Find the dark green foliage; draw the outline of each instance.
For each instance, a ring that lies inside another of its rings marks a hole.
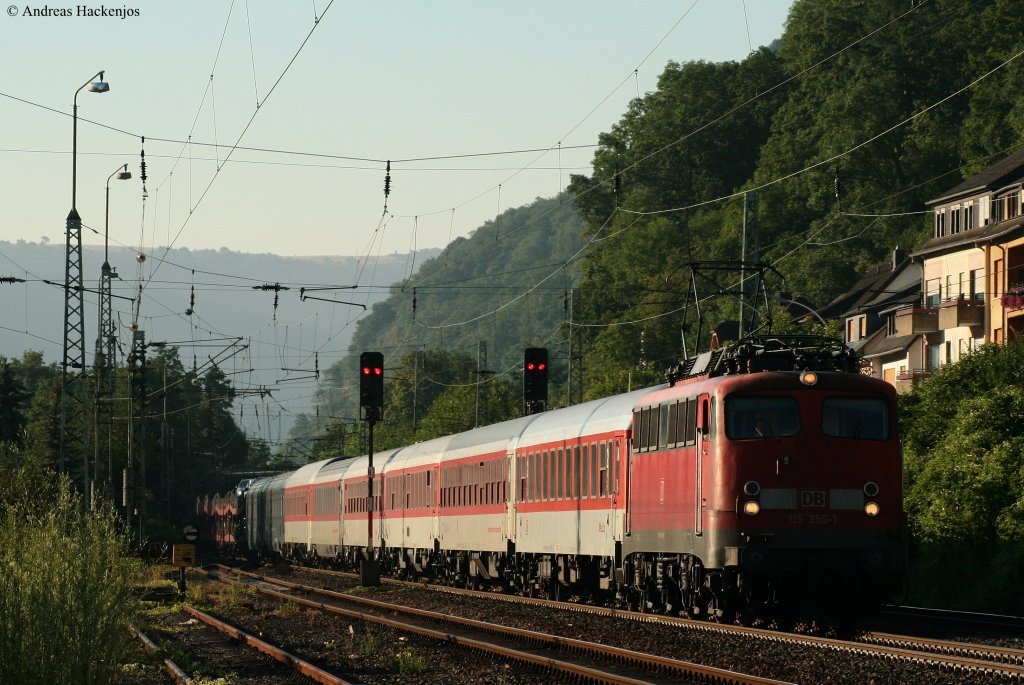
[[[22,432],[27,420],[24,412],[25,402],[28,395],[22,382],[17,377],[11,363],[0,356],[0,441],[15,442],[21,442]]]
[[[146,379],[147,399],[141,446],[135,457],[135,469],[140,468],[139,455],[145,459],[146,491],[145,514],[151,519],[190,520],[196,494],[226,490],[236,484],[243,472],[264,468],[269,454],[265,445],[251,445],[230,412],[235,393],[226,375],[215,365],[195,379],[174,348],[152,348],[148,353]],[[27,463],[52,470],[57,468],[60,445],[61,378],[57,365],[44,365],[41,353],[28,351],[21,360],[0,360],[0,445],[5,445],[2,462],[14,467]],[[98,427],[93,418],[94,405],[88,406],[90,431],[88,439],[90,457],[97,456],[93,472],[97,490],[120,503],[122,472],[128,462],[128,404],[124,402],[114,404],[115,420],[109,423],[101,411]],[[118,368],[116,398],[129,396],[127,370]],[[80,484],[82,464],[66,463],[68,474]]]
[[[1020,562],[1024,557],[1024,388],[1019,369],[1024,368],[1024,342],[1018,340],[1006,346],[989,345],[928,379],[902,401],[906,475],[906,508],[917,555],[915,593],[926,602],[1009,613],[1024,613],[1024,592],[1016,591],[1008,598],[1007,589],[1020,587],[1024,578]]]

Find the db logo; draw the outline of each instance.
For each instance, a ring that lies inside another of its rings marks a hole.
[[[823,508],[826,506],[825,491],[804,491],[800,491],[800,506],[807,508]]]

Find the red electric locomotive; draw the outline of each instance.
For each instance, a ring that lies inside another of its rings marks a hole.
[[[718,615],[776,615],[780,609],[815,614],[826,608],[852,610],[869,606],[901,589],[903,577],[902,463],[895,418],[895,390],[890,384],[857,373],[856,357],[840,343],[808,336],[757,337],[689,360],[671,373],[669,386],[644,396],[634,412],[625,535],[622,546],[625,580],[631,605]]]

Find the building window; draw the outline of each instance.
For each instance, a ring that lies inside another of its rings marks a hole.
[[[1003,221],[1015,218],[1020,215],[1020,190],[1016,190],[1000,197],[995,200],[996,221]]]
[[[960,232],[961,228],[961,212],[960,205],[954,205],[950,210],[950,234],[955,234]]]
[[[969,275],[970,281],[969,287],[970,289],[970,299],[978,301],[985,301],[984,276],[983,269],[975,269],[970,271]]]
[[[934,236],[936,239],[945,235],[945,209],[939,209],[935,211],[935,231]]]
[[[926,280],[925,287],[926,296],[925,303],[925,307],[935,307],[939,304],[941,296],[941,284],[940,279],[936,278]]]
[[[973,203],[965,203],[963,217],[963,231],[969,231],[975,227],[974,218],[974,208]]]
[[[942,343],[929,345],[928,352],[928,370],[937,370],[940,366]]]
[[[892,314],[888,314],[886,320],[886,330],[887,336],[894,336],[896,333],[896,329],[895,316]]]

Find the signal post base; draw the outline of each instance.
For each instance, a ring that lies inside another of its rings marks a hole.
[[[374,559],[361,559],[359,569],[360,585],[366,587],[380,587],[380,570],[378,562]]]

